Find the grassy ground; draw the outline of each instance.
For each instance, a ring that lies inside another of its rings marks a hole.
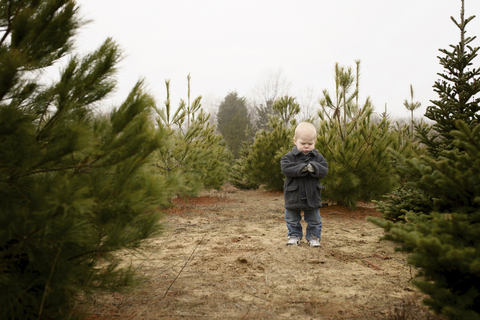
[[[125,263],[131,263],[148,278],[130,293],[98,296],[88,308],[88,319],[338,319],[442,319],[431,314],[420,302],[424,297],[409,282],[416,271],[406,264],[406,256],[394,250],[394,244],[378,240],[383,230],[366,221],[365,216],[379,216],[372,206],[362,204],[353,212],[338,206],[328,206],[321,209],[323,224],[321,248],[310,248],[304,239],[300,246],[286,246],[287,231],[283,217],[283,194],[262,191],[240,191],[230,187],[223,190],[206,192],[201,197],[190,199],[174,199],[175,207],[168,210],[166,218],[166,232],[160,237],[147,241],[141,253],[123,252]]]

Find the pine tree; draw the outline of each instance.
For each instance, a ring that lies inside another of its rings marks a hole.
[[[439,157],[442,150],[448,150],[457,148],[452,144],[452,137],[449,131],[457,129],[454,125],[455,119],[465,120],[468,125],[472,128],[478,121],[480,107],[479,106],[480,99],[474,97],[480,92],[480,69],[471,68],[474,59],[477,55],[479,48],[473,48],[469,45],[476,37],[466,37],[466,26],[475,16],[464,19],[464,1],[462,1],[460,22],[459,24],[452,16],[451,19],[460,30],[460,41],[458,45],[450,45],[451,51],[443,49],[439,50],[446,55],[439,58],[440,63],[445,69],[444,73],[440,75],[441,79],[435,82],[434,89],[439,96],[439,100],[433,101],[434,105],[427,108],[426,116],[437,122],[432,126],[421,123],[415,125],[415,130],[420,142],[425,145],[428,153],[434,157]],[[422,208],[422,212],[428,212],[434,209],[432,205],[435,197],[436,204],[442,201],[436,196],[426,196],[419,190],[408,188],[404,190],[399,190],[395,192],[402,195],[401,206],[399,204],[399,199],[395,197],[389,197],[384,201],[378,204],[378,209],[384,213],[384,218],[395,220],[402,220],[406,211]],[[404,177],[408,179],[415,179],[415,177]],[[402,161],[394,160],[400,163]]]
[[[470,44],[474,41],[476,37],[466,37],[466,28],[468,24],[475,16],[464,19],[464,1],[461,1],[460,23],[455,18],[451,17],[451,19],[460,31],[460,42],[455,46],[450,44],[451,50],[439,49],[445,56],[439,57],[440,63],[445,69],[443,73],[438,74],[442,78],[434,83],[434,91],[439,95],[439,100],[432,101],[434,106],[428,106],[425,116],[435,122],[433,128],[419,128],[418,134],[422,142],[428,147],[429,151],[432,155],[437,156],[441,150],[449,149],[453,148],[452,141],[451,131],[456,129],[454,124],[457,119],[463,120],[472,128],[480,122],[480,98],[475,98],[480,92],[480,68],[476,68],[472,67],[473,61],[477,56],[479,47],[471,47]]]
[[[273,105],[274,101],[273,100],[269,100],[264,104],[260,104],[259,106],[255,106],[254,108],[256,117],[253,125],[255,130],[255,132],[257,132],[261,130],[267,130],[268,128],[269,117],[274,114],[273,109]]]
[[[231,154],[223,137],[215,132],[215,127],[209,123],[209,116],[201,109],[201,96],[197,97],[189,107],[182,99],[178,108],[172,117],[171,112],[169,94],[169,81],[166,81],[167,91],[167,98],[165,102],[165,108],[154,107],[159,116],[157,120],[159,128],[167,127],[168,139],[155,153],[155,166],[158,174],[172,182],[173,194],[188,196],[195,196],[204,188],[212,188],[219,189],[227,181],[232,160]],[[190,83],[190,76],[186,77]]]
[[[471,130],[467,123],[457,120],[458,130],[451,131],[452,143],[457,149],[441,151],[439,159],[429,156],[404,160],[403,170],[415,179],[410,180],[408,186],[415,190],[420,190],[424,196],[433,199],[433,209],[427,208],[423,211],[405,210],[405,223],[396,223],[377,218],[369,220],[385,229],[387,233],[385,239],[402,243],[402,250],[410,253],[408,261],[420,271],[412,282],[423,292],[429,296],[424,302],[438,314],[445,314],[451,319],[480,319],[480,258],[477,251],[480,246],[480,161],[480,124]]]
[[[253,138],[242,142],[242,147],[240,151],[240,158],[236,159],[232,167],[230,173],[230,182],[236,187],[243,190],[258,189],[260,183],[252,181],[249,177],[246,166],[244,165],[245,159],[249,156],[253,142]],[[247,137],[250,136],[250,132],[247,132]],[[249,131],[249,128],[246,129]]]
[[[316,149],[323,154],[329,164],[329,173],[322,183],[326,188],[321,192],[325,199],[347,206],[353,210],[356,206],[358,201],[368,202],[379,198],[392,191],[396,184],[394,171],[387,150],[390,146],[396,148],[394,136],[390,131],[388,122],[385,118],[381,123],[377,124],[371,122],[373,110],[369,97],[361,108],[358,104],[358,85],[360,61],[356,61],[357,72],[355,77],[351,68],[340,67],[338,62],[335,66],[335,99],[332,99],[328,91],[323,91],[324,97],[319,100],[322,110],[319,114],[322,121],[319,127]]]
[[[300,111],[300,106],[295,100],[295,98],[287,95],[276,100],[273,106],[273,110],[275,114],[279,116],[285,128],[288,128],[289,124]]]
[[[394,172],[387,149],[394,146],[394,137],[389,130],[388,125],[383,121],[378,124],[371,123],[370,119],[373,111],[368,101],[359,114],[355,115],[353,120],[344,125],[336,121],[329,121],[325,120],[320,123],[316,147],[323,155],[329,164],[329,174],[321,181],[325,188],[322,192],[323,197],[329,201],[338,203],[347,206],[353,210],[356,206],[358,201],[368,202],[379,198],[393,190],[396,184]]]
[[[470,65],[478,50],[467,45],[473,38],[464,38],[466,25],[473,17],[463,20],[464,4],[462,0],[461,22],[452,21],[461,29],[461,42],[451,52],[440,50],[447,55],[439,60],[449,73],[441,75],[443,79],[435,83],[435,91],[439,94],[440,100],[434,101],[435,107],[427,108],[427,116],[438,122],[432,127],[439,132],[436,136],[429,136],[429,128],[416,126],[417,131],[430,152],[428,155],[409,159],[394,153],[407,180],[404,188],[398,194],[402,199],[392,198],[381,204],[380,209],[388,220],[369,219],[386,230],[385,239],[395,241],[403,245],[400,249],[410,253],[408,262],[419,269],[413,283],[423,292],[430,296],[423,301],[437,313],[446,315],[451,319],[480,319],[480,259],[477,251],[480,246],[480,179],[480,125],[478,121],[479,100],[474,98],[474,94],[479,92],[479,71],[466,69]],[[397,212],[400,205],[402,212]],[[467,46],[470,53],[465,52]]]
[[[406,99],[405,98],[404,105],[408,111],[409,110],[411,113],[411,124],[410,131],[413,136],[414,124],[413,112],[421,106],[421,103],[419,102],[415,102],[413,101],[414,97],[414,92],[413,87],[414,86],[410,85],[410,102]]]
[[[134,281],[133,269],[121,266],[115,254],[118,250],[138,247],[142,240],[160,231],[159,215],[155,209],[165,197],[162,180],[151,173],[151,166],[147,166],[152,152],[161,146],[164,132],[155,129],[150,117],[153,99],[144,92],[142,82],[137,83],[123,104],[106,116],[98,116],[93,110],[115,86],[114,76],[115,66],[121,56],[116,44],[109,39],[97,50],[83,57],[71,56],[61,71],[59,80],[52,83],[43,77],[45,70],[71,51],[74,33],[82,23],[78,17],[78,9],[74,1],[64,0],[15,1],[1,0],[0,81],[0,226],[0,319],[59,319],[74,318],[82,315],[72,311],[76,298],[100,290],[118,290]]]
[[[457,129],[454,125],[455,119],[465,120],[471,128],[478,122],[479,112],[479,99],[474,96],[480,92],[480,69],[470,68],[479,48],[473,48],[469,45],[475,38],[466,37],[466,26],[475,16],[464,20],[464,4],[462,0],[460,24],[452,16],[451,19],[460,30],[460,41],[458,45],[450,45],[452,51],[441,49],[445,56],[439,59],[441,64],[445,69],[444,73],[440,75],[441,79],[435,82],[434,89],[439,96],[439,100],[433,101],[434,105],[427,108],[426,116],[437,122],[432,126],[421,123],[415,125],[416,136],[421,143],[426,146],[428,153],[434,157],[439,157],[442,150],[448,150],[456,148],[452,143],[452,137],[449,131]],[[410,210],[428,212],[434,210],[433,203],[438,203],[442,201],[438,196],[427,196],[420,190],[415,190],[406,186],[404,190],[396,190],[397,194],[402,196],[401,200],[394,196],[378,203],[378,209],[384,213],[384,218],[394,221],[403,220],[405,213]],[[405,176],[406,180],[416,178]],[[401,163],[398,156],[395,161]]]
[[[296,121],[295,116],[301,111],[294,98],[287,95],[277,100],[274,106],[274,111],[276,115],[270,116],[267,130],[261,130],[256,133],[254,142],[249,151],[247,156],[242,161],[243,168],[240,171],[245,173],[246,177],[242,183],[245,185],[262,185],[268,189],[281,191],[283,188],[284,175],[281,171],[280,161],[282,156],[289,152],[293,146],[293,139]]]
[[[288,130],[278,116],[271,116],[268,125],[268,129],[257,132],[254,142],[249,151],[248,155],[243,162],[243,171],[247,176],[246,181],[250,183],[261,185],[270,190],[283,190],[283,184],[284,176],[281,171],[280,162],[281,157],[290,151],[293,146],[293,139],[295,127],[295,120],[292,121],[292,125]]]
[[[240,98],[237,92],[230,92],[223,100],[219,107],[217,115],[217,123],[218,131],[222,134],[228,145],[235,159],[240,158],[240,150],[242,146],[242,142],[247,140],[246,131],[251,125],[246,104],[246,98]]]
[[[321,117],[328,117],[331,123],[334,120],[341,124],[339,128],[342,139],[345,139],[345,128],[347,121],[351,117],[354,110],[358,105],[357,99],[358,95],[358,85],[356,85],[356,90],[350,94],[350,91],[355,81],[359,79],[360,60],[357,63],[357,76],[354,77],[351,68],[341,67],[337,62],[335,65],[335,99],[332,99],[329,93],[326,89],[323,92],[324,97],[319,100],[320,105],[322,106],[323,112]],[[330,113],[328,109],[332,110],[330,115]],[[353,103],[355,98],[356,104]]]

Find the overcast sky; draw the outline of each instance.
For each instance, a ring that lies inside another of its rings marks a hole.
[[[187,75],[191,73],[191,95],[193,99],[200,95],[204,96],[203,103],[208,109],[217,104],[231,91],[236,91],[240,96],[251,97],[253,88],[270,73],[282,70],[283,77],[292,84],[290,95],[299,98],[305,90],[312,90],[317,98],[325,88],[334,93],[334,67],[336,62],[343,66],[355,67],[355,60],[361,59],[360,101],[370,96],[377,112],[382,113],[387,103],[387,112],[396,117],[406,117],[410,115],[403,105],[403,101],[410,97],[409,86],[414,85],[415,99],[423,105],[414,115],[420,117],[437,97],[432,87],[442,69],[438,62],[439,49],[459,42],[459,32],[449,16],[459,19],[461,0],[235,0],[78,0],[82,16],[93,21],[81,29],[77,43],[78,52],[85,53],[94,50],[108,37],[112,37],[121,47],[126,56],[119,66],[119,89],[108,103],[113,104],[123,100],[138,79],[144,76],[150,91],[161,106],[166,97],[165,80],[170,79],[172,105],[177,106],[181,98],[187,99]],[[480,37],[480,0],[465,0],[465,16],[477,16],[467,27],[467,35]],[[480,56],[473,65],[480,67]],[[480,46],[480,40],[476,39],[473,46]]]

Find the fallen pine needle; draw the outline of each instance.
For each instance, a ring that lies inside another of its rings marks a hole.
[[[383,257],[377,254],[373,253],[372,256],[379,258],[383,260],[386,260],[391,258],[389,257]]]
[[[366,263],[370,266],[377,270],[382,270],[382,268],[377,265],[373,263],[368,260],[365,260]]]

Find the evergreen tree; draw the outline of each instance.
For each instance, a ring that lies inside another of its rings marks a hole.
[[[357,78],[354,77],[351,68],[341,67],[337,62],[335,65],[335,99],[332,99],[329,93],[326,89],[323,92],[324,97],[319,100],[319,102],[323,110],[322,117],[327,117],[331,122],[334,120],[343,125],[339,127],[342,139],[345,139],[345,126],[347,122],[347,118],[350,118],[355,107],[359,103],[355,104],[352,102],[358,97],[358,89],[350,94],[352,87],[356,80],[354,79],[359,79],[359,61],[357,64]]]
[[[414,124],[413,112],[421,106],[421,103],[419,102],[415,102],[413,101],[414,97],[414,92],[413,87],[414,86],[410,85],[410,102],[406,99],[405,98],[404,105],[408,111],[409,110],[411,113],[411,127],[410,131],[413,136]]]
[[[132,90],[125,102],[108,116],[95,116],[94,109],[115,86],[113,75],[121,53],[115,43],[108,39],[98,50],[83,57],[71,56],[56,82],[51,83],[42,76],[47,67],[70,52],[73,42],[72,37],[81,24],[74,1],[62,0],[17,1],[1,0],[0,5],[0,124],[0,278],[0,319],[61,319],[74,318],[81,315],[72,311],[76,298],[83,297],[96,290],[118,290],[134,281],[133,269],[120,266],[120,262],[114,253],[120,249],[138,247],[142,240],[160,231],[159,215],[155,209],[165,197],[163,180],[153,175],[148,164],[152,152],[161,146],[164,132],[161,128],[156,130],[150,118],[153,99],[145,94],[140,81]]]
[[[439,50],[447,55],[440,59],[440,63],[446,70],[439,81],[435,82],[434,88],[440,99],[432,102],[436,105],[428,108],[426,116],[437,122],[431,127],[424,123],[416,124],[415,129],[420,142],[425,144],[430,155],[437,158],[442,151],[457,148],[451,143],[452,137],[449,130],[456,129],[453,125],[455,119],[464,119],[471,128],[478,121],[479,99],[474,96],[480,92],[480,69],[470,68],[479,48],[473,48],[467,45],[476,38],[465,38],[467,23],[472,20],[473,16],[464,20],[464,4],[462,0],[461,13],[461,22],[457,23],[453,16],[451,19],[460,30],[461,39],[457,46],[450,45],[453,51]],[[410,210],[417,211],[420,207],[424,213],[434,210],[433,203],[439,203],[444,201],[437,196],[429,196],[418,190],[409,187],[404,190],[399,190],[395,192],[402,195],[401,205],[399,205],[399,199],[395,197],[388,197],[385,201],[378,203],[378,209],[384,213],[384,218],[395,221],[404,219],[404,214]],[[406,180],[416,179],[405,175]],[[395,160],[400,164],[400,160]]]
[[[240,157],[240,150],[242,146],[242,141],[246,141],[248,137],[246,136],[247,128],[251,127],[248,112],[246,105],[246,98],[240,98],[237,92],[229,92],[220,105],[217,115],[217,123],[218,131],[223,135],[235,159]]]
[[[243,190],[258,189],[259,183],[250,180],[248,174],[246,166],[244,165],[245,159],[249,156],[251,149],[252,144],[254,139],[250,139],[242,142],[242,147],[240,151],[240,155],[239,159],[236,159],[234,164],[231,169],[230,174],[230,182],[236,187]],[[247,137],[251,135],[247,132]]]
[[[390,132],[388,122],[385,118],[378,124],[371,122],[373,108],[368,97],[362,108],[357,104],[360,61],[356,61],[356,78],[353,74],[352,69],[335,65],[335,99],[332,99],[328,91],[324,90],[324,96],[319,102],[322,107],[319,117],[323,120],[320,125],[316,147],[324,156],[329,164],[329,173],[322,183],[326,186],[322,193],[325,199],[345,205],[352,209],[356,207],[358,201],[372,201],[392,191],[396,185],[395,173],[387,147],[400,147],[395,140],[395,136]],[[406,145],[401,148],[408,148]]]
[[[287,95],[276,100],[273,106],[274,113],[279,116],[285,127],[287,129],[291,121],[300,111],[299,104],[295,100],[295,98]]]
[[[356,206],[358,201],[368,202],[377,199],[393,190],[396,184],[394,173],[387,148],[394,146],[394,137],[389,131],[388,124],[383,121],[378,124],[371,123],[370,119],[373,111],[368,101],[359,114],[355,115],[354,120],[348,122],[344,125],[336,121],[322,121],[319,127],[316,149],[325,156],[329,165],[329,173],[322,183],[325,187],[322,192],[323,198],[347,206],[353,210]]]
[[[257,133],[253,144],[248,155],[244,161],[244,167],[243,171],[246,173],[248,182],[262,185],[266,188],[272,190],[283,190],[283,184],[284,176],[281,171],[280,162],[281,157],[290,151],[293,146],[293,139],[295,127],[295,120],[293,120],[293,124],[288,130],[278,116],[271,116],[268,125],[268,130],[262,130]]]
[[[452,141],[451,131],[456,129],[454,124],[457,119],[463,120],[472,128],[479,123],[480,117],[480,98],[475,98],[480,92],[480,68],[472,67],[473,61],[477,56],[479,47],[471,47],[470,44],[474,41],[476,37],[466,37],[466,26],[475,16],[464,19],[464,1],[462,0],[460,19],[458,23],[455,18],[451,17],[451,19],[460,31],[460,41],[456,46],[450,45],[451,50],[443,49],[439,51],[446,56],[439,57],[440,63],[445,69],[444,73],[439,73],[441,79],[435,82],[434,89],[440,99],[431,102],[435,105],[428,107],[425,116],[435,122],[433,128],[427,128],[419,129],[418,134],[422,142],[428,147],[429,151],[432,155],[437,156],[441,150],[449,149],[453,148]]]
[[[479,100],[474,98],[474,94],[479,92],[479,76],[478,69],[465,69],[470,65],[478,50],[467,45],[473,38],[465,38],[465,26],[473,17],[463,20],[464,4],[462,0],[461,23],[454,22],[461,31],[460,45],[452,46],[453,52],[442,50],[447,56],[440,59],[442,65],[447,69],[448,73],[441,75],[443,79],[435,83],[435,91],[440,95],[440,100],[434,101],[435,107],[428,107],[427,114],[432,120],[439,121],[432,127],[439,132],[436,136],[429,136],[430,128],[415,126],[423,142],[428,146],[430,154],[416,158],[408,159],[394,153],[407,180],[404,188],[397,193],[402,199],[394,197],[380,204],[379,208],[390,221],[375,219],[369,219],[386,230],[385,239],[402,243],[401,250],[409,252],[409,263],[418,268],[419,272],[413,282],[429,297],[423,301],[437,313],[446,315],[451,319],[480,319],[480,259],[477,251],[480,246],[480,196],[479,191],[480,161],[480,126],[478,120]],[[465,52],[467,46],[470,53]]]
[[[457,120],[458,130],[452,131],[453,144],[457,149],[442,151],[438,159],[428,156],[404,160],[403,170],[412,178],[407,185],[414,190],[420,190],[423,196],[433,200],[432,208],[417,208],[424,211],[405,210],[405,223],[387,221],[377,218],[369,220],[385,229],[387,233],[384,239],[396,241],[402,244],[401,249],[410,253],[408,261],[420,271],[412,282],[430,297],[423,301],[438,314],[445,314],[451,319],[480,319],[480,258],[477,251],[480,246],[480,173],[480,124],[470,130],[468,123]]]
[[[269,100],[264,104],[260,104],[259,106],[255,106],[254,109],[256,114],[256,118],[253,125],[254,125],[255,132],[257,132],[261,130],[267,130],[268,128],[269,117],[274,114],[273,107],[274,100]]]
[[[172,194],[195,196],[204,188],[212,188],[219,189],[227,181],[231,163],[231,155],[222,136],[215,132],[215,127],[209,123],[209,115],[205,114],[201,108],[201,96],[196,98],[190,108],[182,99],[173,117],[171,114],[169,94],[169,81],[166,81],[167,91],[167,96],[164,109],[154,108],[159,116],[157,120],[159,128],[167,127],[168,140],[155,152],[155,166],[159,174],[175,184]],[[186,78],[190,81],[190,77]]]
[[[295,117],[300,110],[293,97],[285,96],[277,101],[275,108],[276,115],[270,116],[267,130],[261,130],[256,133],[254,142],[248,150],[246,157],[242,161],[242,166],[241,170],[236,170],[245,174],[245,178],[240,182],[244,185],[262,185],[271,190],[283,190],[284,175],[281,171],[280,161],[282,156],[289,152],[293,146],[293,140],[296,122]]]
[[[159,117],[158,121],[162,127],[164,126],[171,129],[175,126],[181,128],[184,121],[186,113],[185,108],[185,104],[182,99],[180,105],[177,109],[173,115],[172,114],[170,96],[170,80],[165,80],[166,88],[166,92],[167,96],[165,102],[164,101],[165,107],[164,109],[159,109],[155,106],[155,110]]]
[[[390,162],[395,173],[396,183],[398,186],[396,190],[383,196],[381,201],[373,200],[376,205],[377,210],[383,213],[382,218],[394,221],[404,220],[404,215],[407,210],[414,210],[418,212],[432,208],[433,199],[426,195],[422,191],[409,188],[406,185],[411,177],[404,172],[398,169],[403,163],[397,156],[391,156]],[[402,155],[403,158],[408,158],[419,157],[428,154],[425,148],[412,138],[411,128],[408,124],[396,122],[394,126],[390,126],[389,133],[394,137],[394,142],[391,146],[392,151]],[[426,126],[425,122],[419,122],[417,126]],[[382,121],[387,121],[382,116]]]

